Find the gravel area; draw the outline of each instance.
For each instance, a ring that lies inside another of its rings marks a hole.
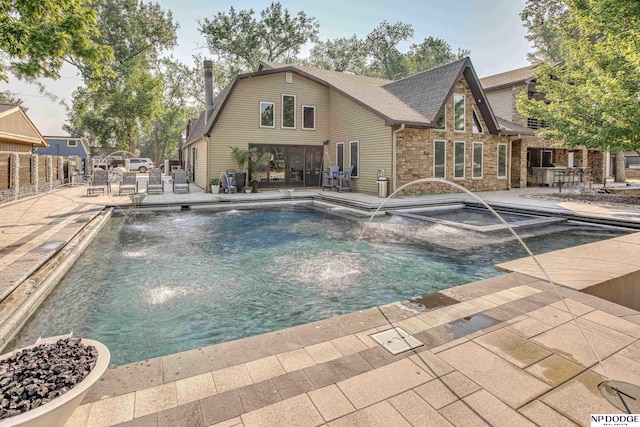
[[[80,339],[67,338],[58,340],[55,344],[44,344],[20,351],[8,358],[0,362],[0,419],[11,417],[25,412],[43,405],[67,392],[86,377],[96,364],[98,353],[96,347],[83,345]]]

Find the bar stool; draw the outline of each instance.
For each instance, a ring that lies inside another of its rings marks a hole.
[[[560,186],[564,184],[565,175],[565,171],[554,171],[554,176],[552,184],[552,186]]]

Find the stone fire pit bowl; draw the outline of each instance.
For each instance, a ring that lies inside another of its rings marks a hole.
[[[98,352],[98,356],[94,367],[87,376],[65,393],[55,398],[49,402],[36,408],[23,413],[0,421],[2,427],[18,426],[39,427],[63,427],[74,411],[80,404],[93,384],[97,382],[106,370],[109,364],[110,358],[110,353],[107,347],[100,342],[88,339],[82,339],[81,343],[86,346],[94,346]],[[0,362],[12,356],[20,350],[31,348],[41,344],[55,344],[61,337],[53,337],[51,338],[39,339],[37,343],[31,346],[24,347],[0,356]]]

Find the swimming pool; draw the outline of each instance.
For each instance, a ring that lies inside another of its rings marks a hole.
[[[494,264],[526,255],[524,251],[505,235],[487,237],[448,227],[400,217],[386,217],[368,225],[361,243],[355,245],[364,223],[303,206],[290,205],[282,208],[220,211],[209,210],[141,212],[133,217],[113,217],[13,342],[15,346],[33,343],[38,336],[60,335],[73,330],[75,335],[99,340],[110,348],[113,363],[118,365],[280,329],[392,302],[501,274],[493,268]],[[584,226],[560,225],[543,236],[533,236],[527,241],[536,253],[617,236],[622,232]]]

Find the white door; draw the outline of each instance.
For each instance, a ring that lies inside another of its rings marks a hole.
[[[567,167],[569,168],[573,168],[574,166],[574,154],[573,152],[569,152],[568,155],[568,163]]]

